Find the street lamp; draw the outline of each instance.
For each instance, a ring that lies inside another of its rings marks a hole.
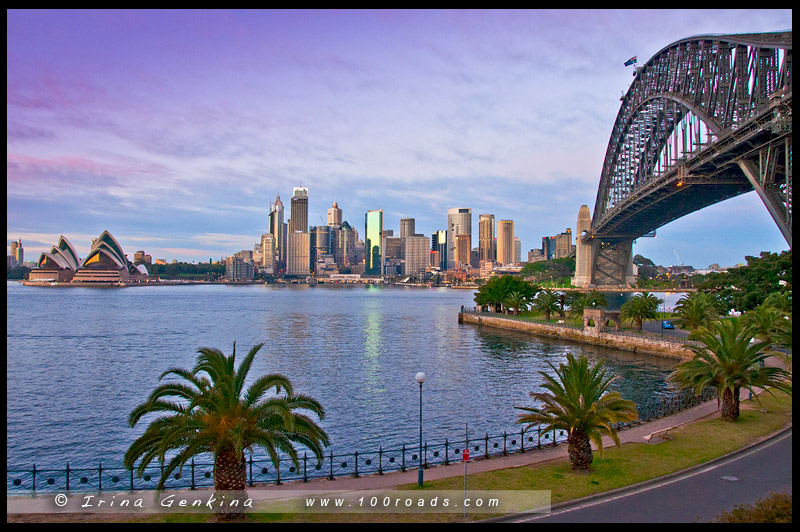
[[[419,466],[418,485],[423,487],[423,466],[422,453],[423,449],[422,440],[422,385],[426,378],[425,372],[418,372],[415,377],[415,380],[419,383],[420,395],[420,436],[419,459]]]

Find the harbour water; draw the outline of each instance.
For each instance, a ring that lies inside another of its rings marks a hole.
[[[241,357],[256,343],[265,343],[253,365],[251,377],[279,371],[290,378],[297,392],[312,395],[324,405],[327,417],[321,423],[330,436],[333,453],[365,451],[419,442],[419,386],[413,378],[419,370],[428,374],[422,390],[424,441],[438,442],[463,436],[465,423],[477,434],[518,430],[516,406],[530,406],[529,392],[540,390],[541,371],[551,371],[547,363],[559,364],[569,352],[604,361],[620,377],[613,385],[627,398],[641,402],[669,392],[664,380],[674,360],[457,324],[457,313],[461,306],[474,306],[473,291],[414,287],[276,285],[206,285],[121,288],[33,287],[7,282],[7,467],[53,466],[118,465],[131,442],[144,430],[144,422],[132,429],[127,424],[128,413],[148,396],[163,372],[172,367],[192,368],[200,346],[216,347],[229,355],[234,344]]]

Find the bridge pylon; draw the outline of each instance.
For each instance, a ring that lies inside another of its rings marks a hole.
[[[587,205],[582,205],[579,210],[577,225],[576,252],[576,272],[571,282],[574,287],[585,289],[613,290],[621,288],[629,288],[635,285],[636,279],[633,270],[632,245],[634,240],[627,238],[612,238],[596,237],[591,234],[591,215]]]

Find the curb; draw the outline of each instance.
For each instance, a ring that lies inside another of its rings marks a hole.
[[[560,510],[604,498],[622,494],[633,491],[703,469],[709,466],[747,452],[752,449],[772,441],[792,432],[792,425],[790,421],[786,426],[771,434],[762,437],[734,451],[688,468],[650,479],[634,484],[590,495],[577,499],[567,501],[551,506],[550,511]],[[475,522],[503,522],[516,517],[531,516],[529,512],[522,512],[483,520]]]

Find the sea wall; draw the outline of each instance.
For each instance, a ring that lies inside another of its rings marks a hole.
[[[676,342],[662,341],[650,338],[641,338],[602,332],[593,326],[583,330],[531,322],[499,316],[493,316],[468,312],[460,312],[458,316],[459,323],[468,323],[483,326],[523,332],[573,341],[615,348],[640,353],[644,353],[682,360],[690,359],[695,355],[691,350]]]

